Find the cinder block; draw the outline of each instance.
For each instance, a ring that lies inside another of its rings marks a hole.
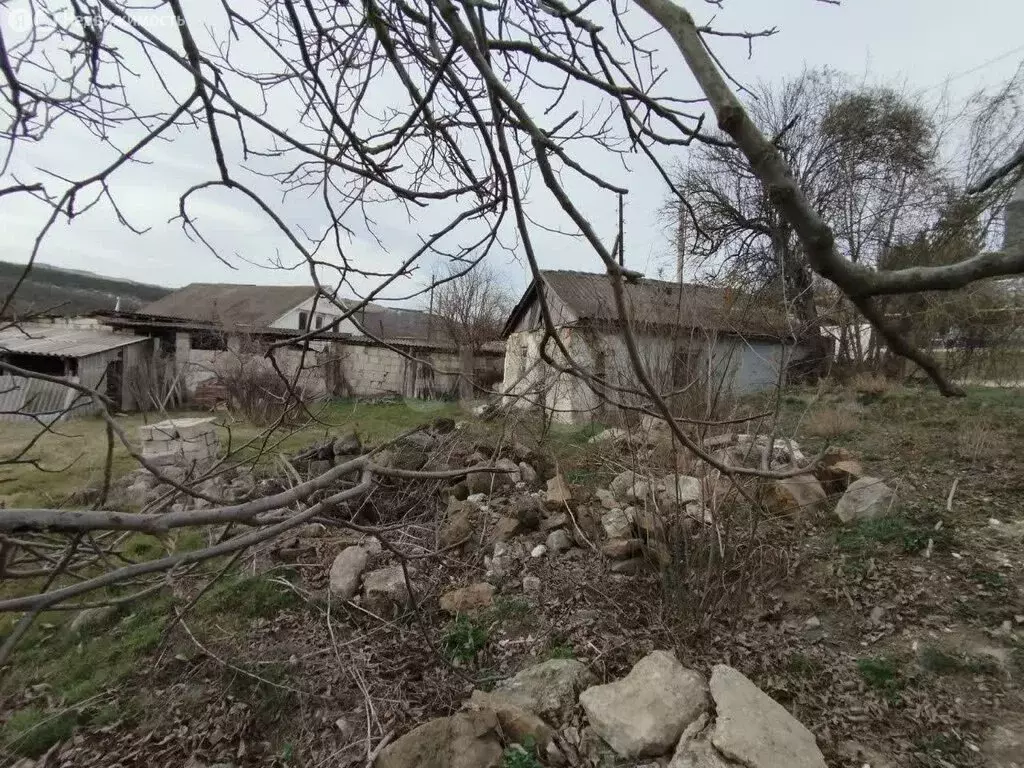
[[[178,451],[164,451],[166,452],[144,454],[144,458],[151,464],[157,466],[170,466],[180,463],[181,455]]]
[[[213,418],[207,419],[189,419],[176,421],[174,424],[178,436],[184,439],[194,438],[204,434],[216,430],[212,424]]]
[[[145,441],[167,441],[172,440],[176,437],[176,433],[173,427],[167,422],[160,422],[162,423],[151,425],[144,425],[139,427],[139,434],[141,439]]]

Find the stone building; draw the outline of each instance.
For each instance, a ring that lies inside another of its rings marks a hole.
[[[743,394],[768,388],[786,380],[788,366],[807,354],[787,319],[759,302],[721,288],[639,278],[622,283],[626,305],[642,359],[661,392],[681,411],[692,396],[713,397],[718,393]],[[503,390],[506,401],[525,407],[541,407],[557,421],[576,422],[609,418],[608,398],[639,402],[638,388],[608,275],[567,271],[541,271],[539,281],[532,282],[512,312],[503,330],[506,343]],[[562,350],[547,332],[542,314],[541,298],[548,307],[555,333],[585,376],[574,375]],[[550,363],[540,353],[545,344]]]

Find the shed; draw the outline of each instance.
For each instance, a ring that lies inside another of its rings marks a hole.
[[[55,324],[18,324],[0,330],[0,361],[16,368],[83,385],[108,397],[119,410],[132,410],[138,407],[135,394],[124,373],[143,364],[152,347],[152,339],[96,328],[78,328]],[[39,418],[53,421],[98,412],[99,406],[88,396],[59,382],[15,374],[3,368],[0,372],[0,420],[15,421]]]
[[[624,307],[634,330],[641,357],[655,383],[679,413],[686,413],[694,397],[709,399],[723,393],[738,395],[769,388],[785,378],[788,365],[807,354],[789,317],[763,300],[723,287],[680,283],[634,277],[620,283]],[[610,399],[634,405],[644,402],[628,353],[613,284],[608,275],[570,271],[541,271],[540,279],[532,282],[508,318],[503,333],[506,339],[504,383],[505,402],[544,407],[556,421],[575,422],[608,416]],[[541,298],[547,307],[558,338],[569,353],[568,361],[554,338],[546,337]],[[540,353],[544,343],[549,361]]]

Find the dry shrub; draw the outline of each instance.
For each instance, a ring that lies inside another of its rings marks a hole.
[[[854,390],[857,394],[875,397],[881,396],[890,393],[894,387],[894,382],[883,375],[879,373],[869,372],[859,372],[849,381],[849,387]]]
[[[670,513],[665,527],[666,540],[660,564],[662,593],[670,614],[678,623],[677,629],[685,634],[702,635],[710,631],[715,624],[732,622],[747,614],[751,606],[757,604],[772,586],[786,579],[790,571],[790,549],[794,546],[793,533],[788,528],[771,525],[762,518],[759,510],[750,506],[730,481],[715,472],[704,480],[706,509],[704,522],[699,522],[699,514],[676,525]],[[745,482],[748,494],[752,488]]]
[[[291,387],[291,382],[285,380],[273,370],[254,366],[239,366],[220,375],[219,380],[226,390],[229,410],[237,417],[257,426],[266,426],[275,422],[293,423],[301,419],[305,412],[303,405],[311,400],[301,386]]]
[[[975,422],[960,428],[956,437],[956,452],[960,458],[972,461],[990,460],[997,457],[1000,453],[1000,442],[998,433],[991,425],[984,422]]]
[[[847,408],[838,407],[833,409],[815,411],[809,414],[802,429],[804,435],[824,438],[830,440],[847,434],[856,430],[860,425],[860,418]]]

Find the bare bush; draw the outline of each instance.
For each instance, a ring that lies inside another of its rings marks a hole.
[[[854,375],[848,384],[849,389],[858,394],[873,397],[878,397],[887,394],[896,387],[896,383],[881,373],[867,372],[859,372]]]
[[[267,426],[273,424],[296,424],[306,415],[304,406],[313,400],[301,388],[295,387],[284,377],[275,371],[259,366],[238,365],[218,374],[218,381],[223,385],[227,398],[228,409],[242,419],[258,426]]]
[[[838,406],[830,408],[812,411],[804,421],[801,430],[804,435],[819,437],[831,440],[845,435],[856,430],[860,424],[860,418],[847,407]]]
[[[1001,453],[1000,437],[997,431],[989,424],[982,420],[961,426],[958,430],[955,439],[956,453],[960,458],[974,462],[990,460],[997,457]]]

